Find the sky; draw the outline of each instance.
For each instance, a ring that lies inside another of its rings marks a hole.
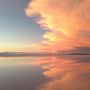
[[[90,51],[86,49],[90,49],[90,10],[90,0],[31,0],[0,0],[0,26],[0,47],[1,51],[26,51],[24,52],[31,51],[36,51],[53,52],[68,51],[77,50],[82,52],[83,50],[87,52]]]
[[[32,17],[27,17],[25,14],[25,10],[24,10],[27,4],[28,4],[28,0],[0,0],[0,51],[25,51],[23,50],[27,51],[30,47],[31,50],[30,45],[33,43],[37,43],[41,42],[43,38],[42,39],[42,35],[44,32],[40,27],[40,26],[35,23]]]

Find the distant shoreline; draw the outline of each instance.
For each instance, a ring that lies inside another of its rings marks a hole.
[[[90,54],[18,54],[12,55],[8,54],[6,55],[0,55],[0,57],[39,57],[43,56],[41,57],[46,56],[61,56],[74,55],[74,56],[77,55],[90,55]]]

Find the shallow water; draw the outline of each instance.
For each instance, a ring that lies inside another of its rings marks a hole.
[[[90,56],[88,55],[74,55],[76,56],[70,55],[66,55],[68,56],[64,56],[42,57],[0,57],[0,90],[90,90]]]

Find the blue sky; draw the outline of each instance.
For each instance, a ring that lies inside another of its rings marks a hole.
[[[12,46],[15,44],[17,44],[19,47],[19,44],[23,44],[22,43],[26,44],[31,43],[29,44],[33,43],[37,43],[41,42],[43,38],[42,39],[42,34],[45,32],[39,27],[40,26],[36,24],[31,17],[27,17],[25,14],[25,8],[28,3],[28,0],[0,0],[0,41],[1,45],[0,43],[0,48],[8,47],[9,45]]]

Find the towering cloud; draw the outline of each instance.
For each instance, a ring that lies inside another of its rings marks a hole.
[[[42,36],[46,39],[42,42],[44,45],[42,48],[42,49],[56,51],[60,50],[75,49],[77,47],[90,47],[90,0],[32,0],[27,6],[26,10],[25,8],[26,14],[28,16],[36,16],[40,18],[38,19],[40,20],[36,21],[42,28],[47,29],[45,28],[50,29]]]

